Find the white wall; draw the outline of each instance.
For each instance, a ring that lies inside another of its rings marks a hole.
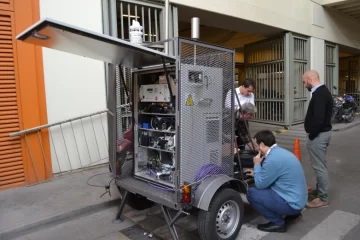
[[[311,38],[311,69],[316,70],[319,74],[321,83],[325,83],[325,40],[312,37]]]
[[[360,31],[356,31],[360,28],[360,23],[344,15],[340,14],[329,8],[324,8],[317,3],[311,0],[226,0],[226,2],[217,0],[170,0],[171,3],[187,6],[237,18],[251,21],[293,32],[322,39],[336,43],[360,49],[360,43],[356,40],[360,40]],[[230,23],[222,22],[224,29]]]
[[[52,123],[92,113],[97,111],[106,109],[105,76],[103,62],[82,57],[46,48],[43,48],[43,58],[48,122]],[[54,172],[64,171],[78,168],[82,166],[90,164],[94,162],[99,163],[99,159],[106,159],[108,155],[107,148],[107,127],[106,114],[103,114],[101,120],[98,116],[94,116],[91,124],[91,119],[85,119],[82,124],[78,121],[73,123],[72,127],[68,124],[62,126],[62,130],[58,127],[51,128],[54,145],[51,141],[51,148],[53,168]],[[94,31],[102,33],[102,15],[101,0],[40,0],[40,13],[42,19],[46,17]],[[65,138],[66,147],[64,143]]]

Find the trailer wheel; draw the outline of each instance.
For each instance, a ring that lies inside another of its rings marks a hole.
[[[217,192],[211,201],[208,211],[200,210],[198,218],[198,226],[200,238],[206,240],[232,240],[236,239],[241,227],[243,218],[244,205],[239,192],[229,188],[225,188]]]

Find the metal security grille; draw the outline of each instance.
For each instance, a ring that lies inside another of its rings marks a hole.
[[[164,8],[163,4],[132,0],[122,0],[117,2],[118,28],[118,37],[122,39],[129,40],[129,28],[132,24],[132,20],[136,20],[140,22],[141,26],[143,26],[143,43],[149,43],[156,42],[163,40],[164,32]],[[126,94],[125,88],[120,78],[120,74],[121,72],[119,66],[116,67],[117,104],[117,108],[122,110],[117,111],[117,137],[119,138],[123,136],[123,132],[127,131],[131,127],[132,117],[129,106],[123,106],[131,101]],[[177,8],[171,5],[169,16],[170,27],[169,36],[170,38],[178,35],[177,32],[178,17],[177,12]],[[131,78],[131,70],[122,66],[122,69],[127,88],[131,94],[132,83]],[[164,46],[160,44],[152,47],[159,51],[163,51]],[[169,53],[174,53],[174,45],[169,45]]]
[[[339,62],[340,64],[340,70],[339,89],[339,93],[359,93],[360,88],[359,84],[360,78],[359,69],[360,71],[360,57],[346,57],[344,58],[340,58]]]
[[[292,34],[287,32],[287,34],[246,45],[245,48],[245,74],[246,78],[251,78],[256,81],[255,97],[255,101],[258,111],[255,115],[253,121],[277,124],[289,126],[304,121],[307,106],[308,94],[304,88],[302,82],[302,74],[309,69],[310,45],[308,38]]]
[[[332,88],[335,86],[337,87],[338,79],[338,49],[337,45],[328,43],[326,43],[325,46],[325,84],[332,93],[336,94],[338,91]]]
[[[144,44],[165,40],[165,35],[164,31],[165,23],[165,8],[163,3],[157,3],[148,1],[128,0],[123,0],[119,1],[118,0],[117,9],[119,19],[117,23],[119,27],[119,38],[129,40],[129,28],[132,24],[132,20],[137,20],[143,27],[143,33],[144,31],[143,40]],[[178,11],[176,6],[170,5],[169,10],[169,34],[168,38],[178,37]],[[164,44],[162,43],[151,47],[159,51],[164,51]],[[174,49],[175,51],[174,41],[169,46],[169,54],[175,54]]]
[[[209,171],[209,163],[216,173],[233,175],[233,153],[234,117],[231,109],[224,108],[226,95],[229,94],[230,99],[233,99],[234,66],[234,52],[226,49],[201,44],[181,39],[180,42],[180,59],[179,84],[181,96],[179,100],[180,116],[180,156],[181,160],[180,167],[180,186],[185,182],[194,182],[197,176],[201,175],[206,176],[205,168]],[[233,100],[230,105],[233,106]],[[202,173],[200,169],[204,169]]]
[[[117,7],[117,11],[119,18],[118,22],[119,32],[119,38],[129,40],[129,29],[132,24],[132,20],[138,21],[143,27],[143,42],[155,42],[160,40],[162,35],[163,19],[163,6],[161,5],[137,1],[127,0],[118,1]],[[122,72],[126,86],[126,88],[121,80],[121,75],[120,67],[116,66],[117,106],[117,137],[119,138],[123,137],[123,133],[129,129],[132,121],[132,115],[129,106],[123,106],[131,101],[131,96],[127,96],[125,88],[130,94],[132,85],[131,80],[131,70],[122,66]]]
[[[132,24],[132,20],[137,20],[143,27],[144,36],[143,34],[143,42],[155,42],[160,40],[160,34],[162,31],[163,6],[139,1],[124,0],[120,1],[119,0],[118,9],[120,20],[120,38],[129,40],[129,29]]]
[[[255,101],[258,111],[254,118],[255,121],[270,123],[284,123],[285,119],[284,110],[285,80],[284,82],[285,52],[285,40],[284,35],[273,39],[269,39],[251,44],[245,46],[245,74],[246,78],[251,78],[256,81],[256,88],[254,93],[255,97]]]
[[[358,57],[350,57],[340,58],[339,63],[340,68],[339,81],[339,94],[344,94],[344,93],[348,94],[352,96],[356,99],[359,104],[360,100],[360,57],[356,56]]]
[[[307,101],[309,96],[309,92],[304,88],[302,81],[302,75],[310,68],[309,64],[310,52],[310,42],[308,38],[292,34],[288,32],[286,37],[289,44],[289,54],[290,58],[289,65],[289,78],[288,82],[289,88],[289,92],[288,97],[290,97],[290,104],[287,112],[285,118],[285,124],[289,125],[303,122],[305,118],[307,107]]]

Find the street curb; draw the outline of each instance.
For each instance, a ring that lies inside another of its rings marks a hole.
[[[70,212],[58,215],[36,222],[32,223],[3,232],[0,233],[0,240],[7,240],[12,239],[32,233],[40,230],[46,228],[50,227],[66,222],[94,213],[104,210],[108,208],[116,206],[119,202],[120,198],[108,201],[78,209]],[[114,215],[115,218],[115,212]]]
[[[285,133],[289,130],[287,129],[283,128],[285,129],[277,130],[278,131],[273,131],[274,136],[275,135],[283,133]]]
[[[332,131],[337,132],[338,132],[350,129],[359,125],[360,123],[360,122],[356,123],[355,123],[352,125],[347,126],[343,128],[337,129],[332,129]]]
[[[280,134],[285,133],[289,130],[287,129],[283,128],[285,129],[275,130],[277,131],[272,131],[273,134],[276,135]],[[254,139],[254,136],[253,137]]]

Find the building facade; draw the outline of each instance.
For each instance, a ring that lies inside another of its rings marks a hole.
[[[319,72],[321,80],[335,93],[347,91],[358,95],[360,76],[360,31],[360,3],[356,1],[332,0],[275,0],[271,1],[251,0],[228,0],[224,1],[212,0],[170,0],[168,30],[164,30],[166,25],[164,1],[112,0],[5,0],[0,2],[1,19],[0,112],[0,189],[8,188],[37,183],[50,178],[52,174],[77,169],[107,161],[107,136],[106,115],[97,114],[90,118],[67,122],[17,137],[10,138],[8,134],[52,123],[56,123],[106,109],[106,80],[109,75],[107,65],[102,62],[23,43],[14,39],[17,35],[41,18],[50,18],[87,29],[125,39],[129,38],[128,30],[132,20],[138,20],[144,28],[144,42],[153,42],[164,40],[167,33],[169,37],[177,36],[190,37],[192,17],[200,17],[200,40],[236,49],[236,77],[240,84],[245,77],[255,78],[257,85],[255,93],[256,103],[259,110],[254,121],[257,121],[289,126],[303,122],[309,95],[304,89],[301,82],[301,74],[308,69],[314,69]],[[119,117],[118,126],[126,129],[128,125],[127,119]],[[119,97],[118,102],[119,106],[127,102],[125,98]],[[122,69],[128,79],[129,73],[128,69]],[[118,80],[121,72],[117,67]],[[174,50],[169,46],[170,53]]]

